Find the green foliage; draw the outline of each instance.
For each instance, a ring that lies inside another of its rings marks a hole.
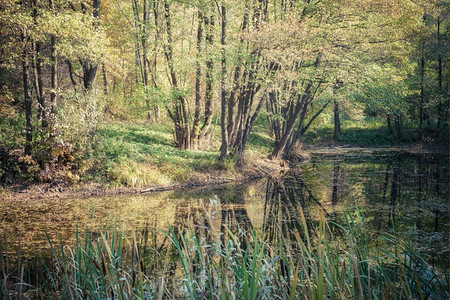
[[[381,112],[385,114],[400,115],[405,114],[410,104],[406,100],[410,92],[405,80],[401,76],[397,75],[398,71],[394,68],[387,66],[383,67],[383,68],[378,65],[372,65],[367,68],[367,79],[362,85],[362,87],[351,95],[352,98],[357,101],[363,103],[368,111],[377,113]]]
[[[57,139],[62,143],[69,143],[74,147],[82,147],[91,144],[93,135],[96,133],[98,124],[103,113],[102,106],[99,102],[98,97],[91,93],[83,90],[73,90],[62,95],[61,104],[55,117],[55,122],[54,126],[57,133]]]

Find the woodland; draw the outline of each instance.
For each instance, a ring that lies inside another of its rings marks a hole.
[[[144,185],[186,180],[192,171],[226,168],[239,169],[246,164],[246,149],[272,159],[301,160],[303,145],[340,145],[387,146],[407,144],[448,145],[448,2],[435,0],[197,0],[193,1],[175,0],[4,0],[0,4],[0,178],[3,183],[101,180],[128,185]]]
[[[449,299],[448,119],[449,113],[449,2],[443,0],[0,0],[0,299]]]

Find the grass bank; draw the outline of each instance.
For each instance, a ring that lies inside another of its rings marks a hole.
[[[77,194],[85,196],[135,192],[188,187],[247,179],[279,172],[284,168],[283,162],[266,159],[274,147],[274,139],[271,135],[267,116],[264,112],[258,119],[249,138],[246,153],[247,166],[237,171],[233,156],[222,162],[218,161],[220,144],[220,124],[215,116],[209,136],[194,150],[179,150],[175,147],[172,124],[167,120],[154,125],[140,118],[115,118],[104,115],[99,122],[91,122],[80,129],[72,130],[69,122],[62,140],[46,146],[46,139],[37,135],[34,140],[36,144],[36,154],[31,158],[23,155],[20,149],[16,149],[22,142],[23,136],[19,133],[20,125],[8,126],[1,136],[6,142],[0,145],[0,180],[5,184],[0,192],[4,198],[6,193],[11,197],[70,197]],[[405,124],[402,140],[389,133],[383,119],[368,117],[361,121],[356,121],[344,116],[342,123],[342,131],[339,143],[333,141],[333,123],[323,121],[313,125],[304,137],[305,149],[327,148],[337,146],[388,147],[427,145],[416,141],[417,132]],[[441,134],[436,140],[430,140],[428,145],[443,145],[448,150],[448,139]],[[14,193],[14,191],[25,191],[26,195]]]
[[[89,133],[88,138],[82,138],[88,142],[78,146],[72,167],[64,169],[60,167],[51,178],[38,175],[36,180],[37,184],[30,185],[28,180],[24,179],[21,183],[3,188],[2,196],[12,198],[22,197],[31,198],[69,198],[75,196],[105,195],[123,193],[138,193],[144,191],[157,191],[171,189],[186,188],[245,180],[278,173],[283,169],[278,161],[267,160],[273,144],[266,122],[263,118],[255,127],[254,131],[249,138],[246,154],[246,165],[241,169],[236,169],[234,158],[230,157],[223,162],[219,161],[220,135],[220,125],[212,124],[210,135],[194,150],[180,150],[175,147],[172,130],[170,124],[152,124],[143,120],[117,120],[108,118],[99,122],[94,132]]]
[[[436,130],[436,124],[432,123],[429,127],[424,125],[426,140],[422,141],[418,140],[418,133],[417,124],[412,124],[407,120],[404,121],[400,138],[395,130],[390,133],[387,126],[386,120],[379,117],[373,117],[367,116],[360,120],[355,120],[347,116],[343,116],[341,123],[341,132],[339,142],[333,141],[334,127],[334,123],[329,121],[314,124],[306,133],[304,137],[304,143],[312,145],[328,145],[335,144],[356,146],[369,147],[377,146],[386,147],[414,144],[443,145],[448,147],[448,129],[447,127]]]
[[[104,122],[98,127],[98,141],[95,147],[93,159],[99,162],[102,167],[97,170],[111,184],[120,184],[132,187],[141,187],[155,185],[168,185],[193,180],[204,179],[213,177],[234,178],[242,173],[235,169],[233,158],[229,158],[223,162],[219,162],[220,134],[220,129],[217,125],[212,127],[210,135],[199,146],[197,150],[178,150],[173,142],[172,129],[167,126],[150,124],[143,122],[139,123],[117,122],[108,123]],[[269,153],[271,146],[271,139],[267,132],[260,127],[252,136],[249,141],[249,148],[247,152],[247,161],[258,161]],[[91,173],[95,177],[97,173]]]

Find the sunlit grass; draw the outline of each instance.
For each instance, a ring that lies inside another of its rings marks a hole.
[[[202,143],[198,149],[188,150],[180,150],[175,147],[171,127],[166,124],[151,124],[144,122],[111,121],[101,123],[98,129],[98,143],[94,152],[97,161],[105,166],[107,179],[116,184],[136,187],[153,185],[167,185],[192,179],[193,174],[222,170],[228,173],[235,172],[233,164],[228,161],[218,162],[220,142],[220,126],[212,124],[212,132],[210,138]],[[271,146],[271,138],[261,124],[254,134],[250,136],[248,150],[250,156],[255,156],[255,152],[261,155],[267,155]]]
[[[343,118],[341,121],[341,129],[340,142],[346,144],[365,146],[389,146],[399,144],[406,142],[413,142],[416,140],[415,131],[411,128],[410,124],[403,124],[402,139],[400,142],[395,134],[396,133],[389,134],[385,119],[376,117],[365,117],[363,121],[359,120],[354,120],[350,118]],[[334,126],[333,122],[323,123],[324,124],[316,123],[305,135],[304,140],[309,143],[332,142],[334,131]]]
[[[200,169],[216,168],[220,167],[217,162],[218,152],[210,150],[196,151],[198,150],[184,151],[176,149],[171,134],[170,129],[164,126],[147,124],[131,124],[119,122],[102,124],[99,130],[100,140],[98,152],[103,161],[107,167],[108,178],[118,183],[133,186],[143,186],[153,184],[169,184],[188,179],[191,173]]]

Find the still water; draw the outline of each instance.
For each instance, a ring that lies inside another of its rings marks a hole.
[[[29,259],[48,250],[47,233],[53,241],[60,239],[66,244],[74,243],[77,227],[82,231],[86,228],[97,233],[114,227],[131,232],[144,232],[156,247],[161,248],[166,241],[160,230],[167,230],[169,222],[175,228],[192,226],[201,230],[220,232],[228,228],[235,230],[252,227],[264,230],[269,235],[278,230],[288,233],[301,226],[299,212],[301,207],[309,223],[317,223],[322,209],[329,223],[345,224],[344,211],[354,212],[358,209],[363,212],[370,243],[380,243],[379,235],[393,233],[402,238],[412,241],[419,250],[432,256],[448,257],[449,216],[448,209],[449,155],[425,154],[411,154],[395,152],[350,152],[337,154],[312,154],[311,161],[280,177],[262,179],[243,184],[234,184],[213,188],[190,191],[80,199],[17,201],[0,201],[0,224],[10,255],[14,256],[20,239],[20,253]],[[331,232],[337,228],[330,226]]]

